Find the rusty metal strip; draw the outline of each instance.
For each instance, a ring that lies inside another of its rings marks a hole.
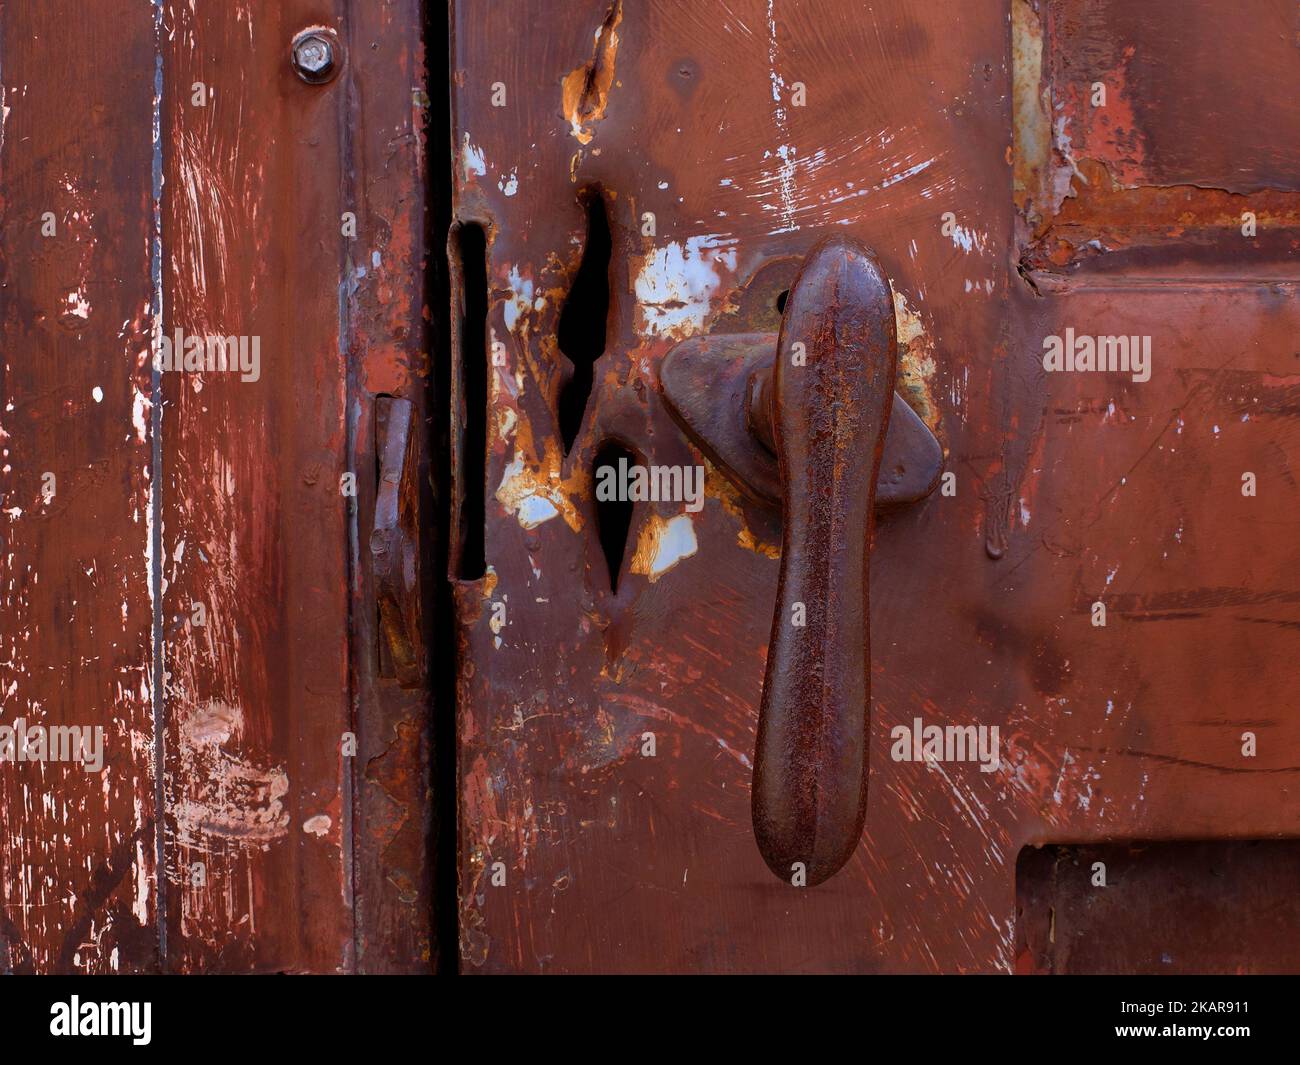
[[[348,468],[359,471],[351,597],[352,671],[358,753],[354,760],[354,856],[356,967],[361,972],[422,972],[437,966],[439,955],[434,926],[433,736],[436,728],[427,674],[410,690],[380,675],[381,635],[376,607],[380,592],[368,538],[378,508],[376,475],[384,465],[376,452],[378,404],[406,405],[411,411],[404,505],[419,518],[415,532],[407,525],[422,577],[405,607],[420,616],[407,624],[416,637],[408,682],[427,669],[434,619],[431,583],[441,554],[431,483],[439,471],[438,438],[430,428],[433,404],[448,402],[428,353],[434,340],[425,301],[430,197],[425,166],[429,101],[424,88],[426,54],[419,37],[423,13],[417,0],[384,5],[350,3],[343,35],[348,50],[347,87],[341,124],[347,138],[346,209],[355,212],[357,238],[344,241],[340,307],[347,341],[349,413]]]

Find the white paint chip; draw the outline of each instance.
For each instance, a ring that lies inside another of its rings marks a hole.
[[[711,234],[688,238],[684,244],[671,243],[650,253],[635,281],[635,290],[645,333],[649,335],[690,336],[703,330],[710,307],[711,299],[721,286],[718,266],[735,273],[737,261],[736,240]]]

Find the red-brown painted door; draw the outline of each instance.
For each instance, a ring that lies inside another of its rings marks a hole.
[[[436,4],[52,1],[0,8],[0,971],[80,972],[523,971],[1270,971],[1299,965],[1296,523],[1298,15],[1293,2],[997,0],[946,6],[903,0],[596,0],[451,3],[449,37]],[[804,715],[834,737],[841,762],[776,743],[758,807],[824,810],[820,797],[853,795],[854,752],[869,752],[864,830],[840,868],[783,869],[753,802],[760,713]],[[240,373],[154,361],[178,331],[258,353]],[[811,347],[816,385],[747,370],[794,350],[804,321],[829,323]],[[886,434],[791,463],[799,425],[868,433],[891,410]],[[87,758],[8,756],[20,722],[26,736],[96,735]],[[609,471],[659,470],[658,499],[607,498]],[[826,563],[816,601],[790,603],[778,579]],[[775,685],[774,617],[807,633]]]
[[[991,0],[959,5],[778,0],[520,3],[508,18],[481,0],[452,3],[457,522],[460,963],[463,971],[1008,971],[1069,968],[1041,914],[1079,894],[1177,882],[1201,861],[1123,847],[1144,841],[1239,841],[1300,835],[1294,650],[1300,603],[1296,566],[1297,212],[1297,10],[1292,2],[1092,4],[1067,0]],[[943,445],[945,479],[926,499],[878,514],[871,550],[869,784],[863,839],[841,872],[812,888],[772,875],[755,845],[750,803],[756,731],[779,570],[781,511],[742,494],[669,415],[659,373],[670,350],[687,337],[776,331],[782,298],[808,250],[833,233],[874,249],[894,287],[899,393]],[[597,467],[622,459],[649,466],[705,467],[704,498],[611,505],[596,499]],[[1180,924],[1170,914],[1135,931],[1155,952],[1100,951],[1092,968],[1277,967],[1277,955],[1232,944],[1194,955],[1155,941]],[[1280,855],[1269,891],[1218,895],[1244,913],[1284,913],[1295,936],[1294,863]],[[988,737],[995,757],[920,750],[929,728]],[[1021,858],[1025,848],[1096,843],[1120,850],[1061,851],[1054,882]]]
[[[426,364],[422,10],[418,2],[51,2],[0,7],[0,494],[0,730],[0,817],[0,972],[318,972],[432,966],[426,698],[380,675],[369,537],[377,482],[375,409],[384,395],[416,404],[416,436],[423,435]],[[101,738],[92,759],[13,758],[12,729],[77,729]],[[245,359],[238,372],[155,360],[179,336],[235,340]],[[296,45],[313,31],[328,42],[332,61],[307,70]]]

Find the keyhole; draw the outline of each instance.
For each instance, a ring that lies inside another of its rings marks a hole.
[[[598,534],[608,568],[611,592],[617,593],[618,581],[625,554],[633,513],[634,503],[621,498],[601,500],[599,491],[596,497],[596,507]],[[606,443],[600,448],[593,465],[594,483],[599,486],[602,480],[602,467],[613,472],[603,475],[617,486],[623,483],[622,470],[631,468],[636,462],[635,454],[615,443]],[[620,468],[620,459],[625,465]]]
[[[605,201],[599,188],[593,187],[583,191],[581,198],[587,210],[587,235],[580,265],[562,309],[557,328],[557,344],[573,365],[573,375],[564,388],[559,399],[558,419],[566,455],[571,449],[582,423],[593,386],[595,363],[605,352],[610,299],[609,268],[612,251],[611,236]]]

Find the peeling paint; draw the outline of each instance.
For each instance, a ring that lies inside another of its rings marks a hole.
[[[465,182],[469,182],[473,176],[485,176],[487,171],[483,150],[471,143],[468,131],[463,137],[462,144],[462,168]]]
[[[680,514],[666,520],[659,515],[652,513],[648,517],[640,532],[630,568],[631,573],[647,576],[651,584],[682,560],[696,554],[698,546],[693,522],[689,514]]]
[[[565,77],[562,87],[562,110],[569,124],[571,134],[583,145],[589,144],[594,136],[596,123],[604,117],[614,79],[619,42],[618,26],[622,23],[622,0],[614,0],[606,18],[593,34],[593,56],[591,60],[576,68]]]
[[[582,529],[582,519],[559,473],[559,452],[551,448],[544,463],[537,466],[530,465],[519,451],[505,469],[495,497],[507,513],[515,515],[521,526],[526,529],[533,528],[557,516],[562,516],[571,529],[576,532]]]
[[[302,828],[305,833],[319,837],[324,837],[328,835],[332,826],[332,819],[327,815],[316,815],[304,822]]]
[[[933,339],[920,313],[912,308],[904,294],[895,287],[893,292],[899,355],[896,389],[940,440],[939,426],[941,418],[940,411],[931,393],[931,384],[937,369]]]
[[[243,732],[243,713],[239,707],[213,700],[181,717],[180,731],[182,743],[177,764],[168,774],[187,783],[186,793],[172,805],[177,843],[203,851],[215,839],[230,840],[244,846],[259,846],[286,835],[290,817],[284,803],[289,790],[289,778],[282,768],[255,766],[226,751],[225,746]]]
[[[734,274],[737,261],[737,240],[718,234],[690,237],[683,243],[674,242],[645,255],[635,281],[639,332],[646,336],[667,336],[679,339],[696,334],[704,329],[711,307],[711,301],[723,284],[720,269]]]

